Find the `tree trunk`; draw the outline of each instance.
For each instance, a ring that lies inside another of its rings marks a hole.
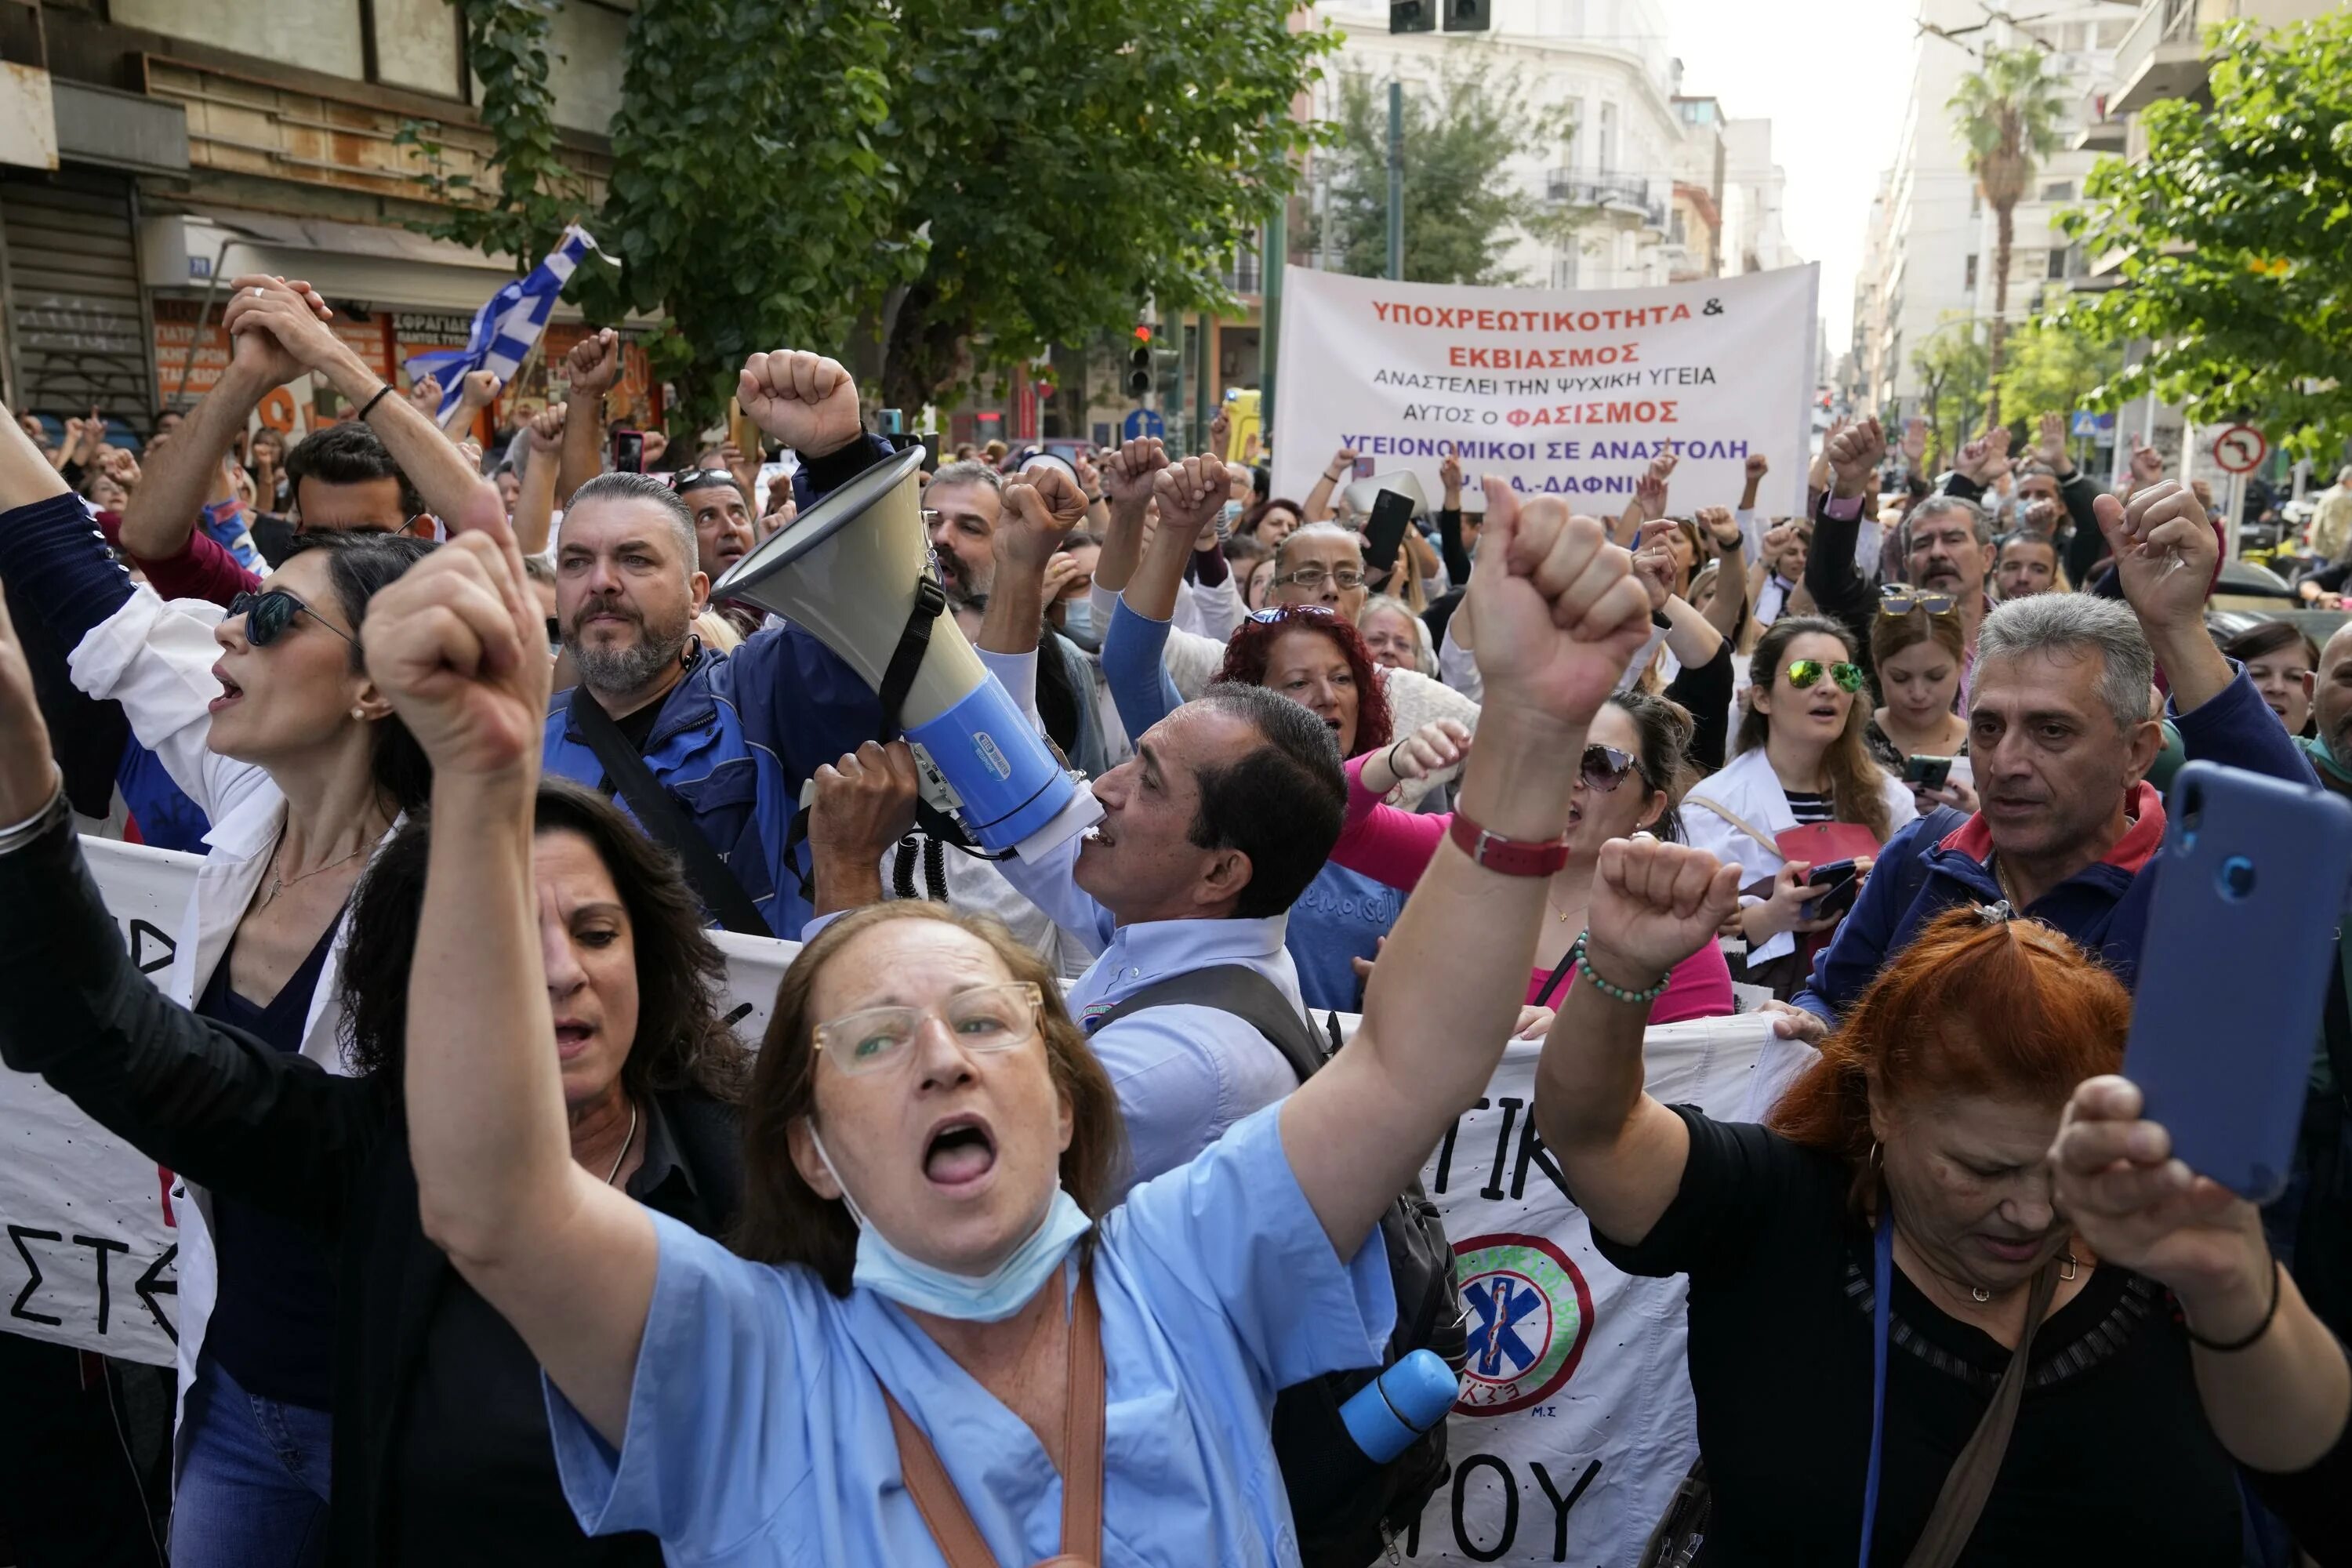
[[[1998,382],[2003,366],[2007,331],[2006,310],[2014,233],[2013,201],[1996,203],[1997,237],[1996,241],[1993,314],[1990,331],[1987,366],[1988,398],[1985,428],[1989,431],[2000,424],[2000,398]]]

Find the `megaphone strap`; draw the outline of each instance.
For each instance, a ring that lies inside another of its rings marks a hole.
[[[919,578],[909,616],[885,669],[877,692],[882,716],[878,740],[887,742],[899,732],[901,708],[928,651],[933,626],[947,605],[944,591],[933,573],[927,568]]]

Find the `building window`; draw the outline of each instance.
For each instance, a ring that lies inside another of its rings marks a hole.
[[[1584,163],[1582,143],[1584,140],[1584,100],[1579,96],[1566,100],[1563,109],[1569,154],[1566,161],[1571,169]]]
[[[1672,212],[1669,222],[1669,242],[1675,247],[1684,247],[1687,244],[1685,211],[1678,207]]]
[[[1598,121],[1598,172],[1603,174],[1611,174],[1616,168],[1618,149],[1617,144],[1618,132],[1616,105],[1605,101],[1600,106]]]
[[[1552,261],[1551,275],[1551,287],[1556,289],[1576,289],[1579,286],[1579,255],[1577,247],[1573,244],[1563,251],[1556,254]]]
[[[1981,189],[1971,189],[1969,215],[1970,218],[1979,217],[1983,212]]]
[[[1978,285],[1979,258],[1977,254],[1971,253],[1965,258],[1964,269],[1964,287],[1972,289]]]
[[[2071,247],[2053,247],[2047,252],[2047,279],[2061,280],[2069,275],[2068,260]]]
[[[2076,189],[2072,180],[2057,180],[2045,183],[2041,193],[2041,198],[2045,201],[2068,201],[2074,198]]]

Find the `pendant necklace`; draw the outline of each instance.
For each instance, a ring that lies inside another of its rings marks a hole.
[[[274,869],[269,885],[260,900],[259,907],[267,909],[283,889],[345,864],[367,852],[370,846],[364,844],[345,856],[292,878],[288,878]],[[278,847],[281,851],[283,840],[281,837]],[[273,855],[273,867],[277,857]]]

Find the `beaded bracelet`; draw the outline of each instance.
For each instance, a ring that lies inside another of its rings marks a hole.
[[[1587,954],[1586,935],[1580,935],[1572,949],[1577,971],[1585,982],[1598,988],[1604,995],[1621,1003],[1646,1006],[1657,1001],[1668,988],[1674,976],[1671,970],[1650,988],[1639,992],[1626,990],[1605,980],[1594,969]]]

